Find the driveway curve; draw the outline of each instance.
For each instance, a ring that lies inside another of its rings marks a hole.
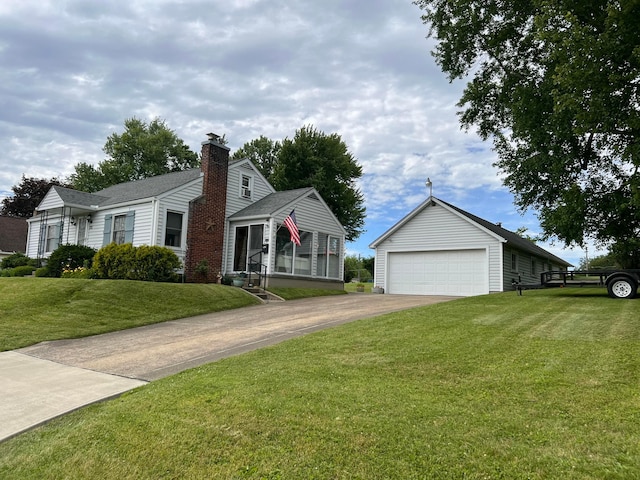
[[[284,302],[276,302],[171,321],[84,338],[44,342],[16,351],[20,353],[66,365],[146,381],[152,381],[193,367],[283,341],[283,340],[344,323],[395,311],[451,300],[456,297],[428,296],[381,295],[347,294],[335,296],[317,297]]]
[[[278,343],[284,340],[352,321],[410,308],[451,300],[456,297],[350,294],[265,304],[198,316],[84,338],[44,342],[14,351],[0,352],[0,442],[78,408],[116,396],[152,381],[210,362]]]

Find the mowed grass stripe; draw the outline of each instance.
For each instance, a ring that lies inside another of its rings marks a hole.
[[[401,479],[444,478],[619,479],[640,478],[640,349],[637,301],[621,301],[572,289],[526,292],[521,298],[512,293],[469,298],[360,321],[194,369],[147,385],[115,400],[84,409],[0,445],[0,478],[262,478]]]

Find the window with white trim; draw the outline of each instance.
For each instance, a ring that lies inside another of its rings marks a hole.
[[[283,226],[278,231],[276,235],[276,259],[275,257],[276,272],[283,273],[288,273],[298,275],[311,275],[312,262],[313,232],[299,231],[301,245],[295,245],[290,239],[290,234],[287,228]]]
[[[251,199],[252,196],[253,180],[252,176],[243,174],[241,175],[240,190],[240,196],[243,198]]]
[[[53,252],[59,246],[60,238],[60,227],[57,223],[53,225],[46,225],[46,245],[45,252]]]
[[[126,215],[115,215],[113,221],[112,242],[117,244],[121,244],[125,243],[125,231]]]
[[[103,246],[104,246],[112,242],[119,244],[128,243],[133,243],[135,220],[135,211],[130,211],[125,214],[120,214],[116,215],[110,214],[105,215],[103,235]]]
[[[332,278],[340,278],[340,238],[326,234],[320,233],[318,236],[317,269],[317,276]]]
[[[165,240],[165,246],[174,247],[181,247],[182,234],[183,222],[183,213],[172,212],[168,211],[166,217]]]

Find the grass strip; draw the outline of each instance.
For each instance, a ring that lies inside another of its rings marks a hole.
[[[87,336],[217,311],[232,309],[259,303],[255,298],[238,288],[212,284],[180,284],[114,280],[61,279],[38,278],[0,278],[0,351],[15,349],[43,341]]]

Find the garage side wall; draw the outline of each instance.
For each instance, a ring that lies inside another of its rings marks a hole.
[[[375,285],[385,288],[385,292],[389,292],[388,284],[389,278],[388,264],[389,255],[398,252],[430,252],[464,250],[483,250],[487,252],[487,262],[486,269],[487,275],[486,284],[489,289],[486,293],[503,291],[502,278],[502,260],[501,243],[497,239],[471,223],[438,205],[429,205],[403,225],[389,237],[377,245],[375,257]]]
[[[551,270],[566,270],[566,267],[560,265],[551,259],[506,246],[504,250],[504,261],[503,259],[504,271],[503,275],[504,281],[504,291],[514,290],[513,282],[515,281],[527,284],[540,284],[540,273]]]

